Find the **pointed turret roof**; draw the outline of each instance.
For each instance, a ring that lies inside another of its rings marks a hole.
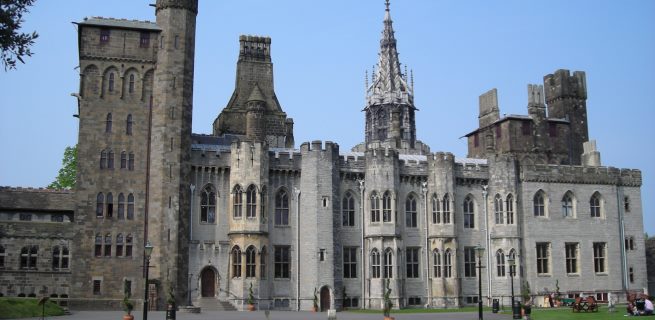
[[[266,100],[262,92],[257,83],[255,83],[248,99],[248,101],[266,101]]]

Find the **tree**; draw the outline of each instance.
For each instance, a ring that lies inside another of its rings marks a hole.
[[[54,189],[71,189],[75,186],[76,182],[77,160],[77,146],[69,147],[71,146],[65,148],[64,155],[62,162],[62,167],[59,171],[58,175],[52,183],[47,186],[47,188]]]
[[[28,12],[27,8],[33,4],[35,0],[0,0],[0,58],[5,69],[5,71],[16,68],[16,60],[24,63],[23,57],[32,55],[30,47],[38,36],[37,32],[27,33],[20,33],[17,31],[21,28],[23,14]]]

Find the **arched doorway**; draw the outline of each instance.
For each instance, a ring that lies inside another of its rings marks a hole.
[[[327,286],[323,286],[320,291],[320,310],[322,311],[326,311],[330,309],[330,291],[328,287]]]
[[[216,274],[213,269],[208,267],[204,269],[201,273],[201,297],[215,297],[216,287]]]

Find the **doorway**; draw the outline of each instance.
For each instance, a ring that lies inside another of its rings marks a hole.
[[[323,286],[320,291],[320,310],[322,311],[326,311],[330,309],[330,291],[328,287],[327,286]]]
[[[215,297],[216,275],[215,271],[210,268],[205,268],[201,273],[201,297]]]

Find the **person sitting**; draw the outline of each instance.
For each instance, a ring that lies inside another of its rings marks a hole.
[[[653,315],[654,308],[653,305],[652,301],[652,297],[645,297],[644,309],[641,315]]]

